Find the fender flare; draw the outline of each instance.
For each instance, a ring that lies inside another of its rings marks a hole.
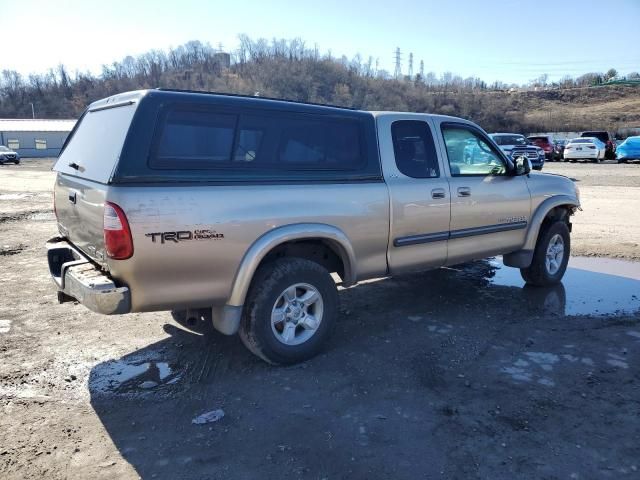
[[[344,274],[343,284],[347,287],[356,283],[356,258],[353,248],[349,239],[343,231],[336,227],[325,224],[306,223],[290,224],[272,229],[257,239],[246,252],[236,273],[227,306],[241,307],[244,303],[253,277],[259,265],[266,255],[279,245],[294,240],[316,239],[325,240],[336,249],[344,265]]]
[[[580,202],[576,197],[568,195],[555,195],[541,202],[531,217],[528,230],[525,238],[525,242],[521,250],[503,255],[503,263],[508,266],[520,268],[525,268],[530,266],[540,230],[542,224],[548,213],[554,208],[568,205],[576,208],[580,208]]]

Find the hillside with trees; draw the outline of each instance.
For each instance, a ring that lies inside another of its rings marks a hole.
[[[30,118],[32,102],[38,118],[77,118],[89,102],[124,91],[159,87],[246,94],[344,106],[362,109],[426,112],[460,116],[475,121],[489,131],[573,131],[595,128],[615,129],[640,125],[640,74],[627,75],[626,82],[610,82],[618,78],[614,69],[604,73],[589,73],[577,78],[566,77],[560,82],[549,84],[544,75],[526,87],[497,83],[489,84],[478,78],[462,78],[448,72],[438,76],[434,72],[395,76],[378,69],[373,57],[336,58],[309,47],[301,40],[254,40],[241,34],[239,49],[230,55],[221,53],[209,45],[194,41],[167,51],[155,50],[105,66],[100,75],[78,72],[71,74],[63,64],[45,73],[24,77],[14,71],[4,70],[0,78],[0,118]]]

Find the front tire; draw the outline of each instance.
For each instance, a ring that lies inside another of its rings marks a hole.
[[[522,277],[528,285],[539,286],[549,286],[558,284],[562,279],[566,270],[570,254],[570,234],[567,224],[563,221],[558,221],[549,224],[541,230],[534,252],[532,263],[529,267],[520,269]]]
[[[328,271],[319,264],[302,258],[288,257],[265,264],[257,271],[249,291],[239,332],[241,340],[250,351],[267,362],[273,364],[292,364],[304,361],[318,354],[334,328],[338,312],[338,298],[336,284]]]

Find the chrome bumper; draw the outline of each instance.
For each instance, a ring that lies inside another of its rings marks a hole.
[[[128,313],[131,309],[130,291],[128,287],[117,287],[113,280],[92,263],[66,240],[58,237],[48,240],[46,246],[50,273],[59,291],[59,301],[63,303],[65,296],[73,298],[92,311],[106,315]]]

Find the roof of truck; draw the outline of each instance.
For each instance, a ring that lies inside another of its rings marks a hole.
[[[126,92],[93,102],[89,107],[90,112],[115,106],[135,103],[146,95],[189,96],[205,98],[212,98],[232,100],[258,102],[263,102],[268,105],[284,108],[291,106],[302,108],[311,112],[320,110],[343,114],[360,115],[371,115],[375,117],[388,116],[397,116],[423,118],[428,116],[446,121],[467,122],[457,117],[427,113],[388,111],[369,111],[333,105],[298,101],[252,95],[246,95],[217,92],[158,88],[160,89],[141,90]]]

